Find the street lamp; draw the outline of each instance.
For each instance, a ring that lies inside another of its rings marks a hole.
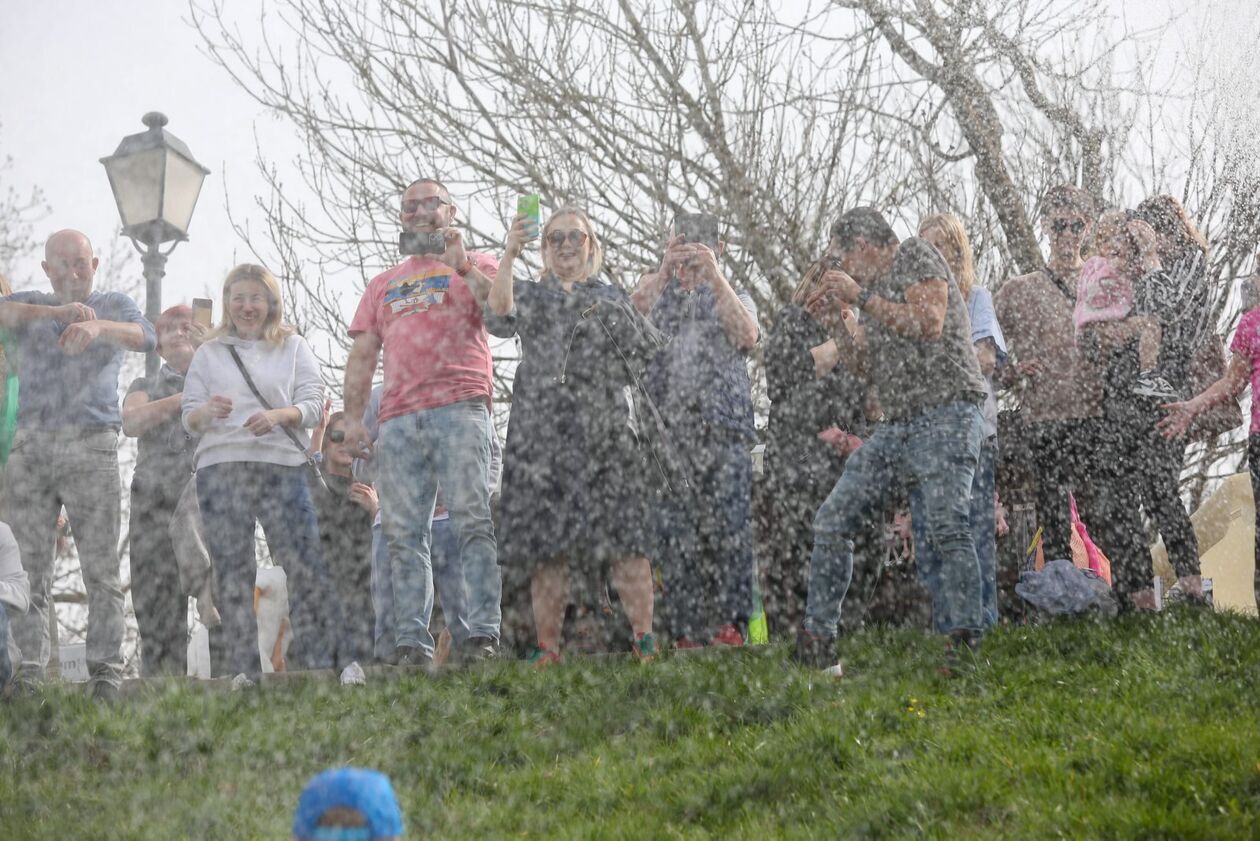
[[[147,131],[125,137],[113,155],[102,159],[123,224],[123,232],[141,254],[146,285],[146,317],[155,325],[161,310],[161,281],[164,276],[167,256],[179,242],[189,239],[186,233],[204,178],[210,171],[194,159],[186,145],[163,128],[168,122],[166,116],[158,112],[149,112],[142,119]],[[147,354],[146,373],[151,382],[158,369],[159,359],[156,351]],[[162,252],[161,245],[171,242],[171,247]]]

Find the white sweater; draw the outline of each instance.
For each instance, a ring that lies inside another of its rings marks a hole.
[[[29,608],[29,583],[28,576],[21,563],[19,547],[11,530],[7,524],[0,522],[0,601],[18,613],[25,614]]]
[[[245,421],[264,408],[253,394],[228,351],[228,345],[235,346],[254,383],[273,409],[296,407],[301,413],[301,425],[293,430],[304,448],[309,448],[310,438],[307,429],[315,427],[321,418],[324,389],[317,360],[302,336],[290,335],[279,345],[224,336],[205,343],[195,353],[185,380],[181,404],[184,427],[188,428],[189,414],[209,401],[212,396],[223,396],[232,400],[232,410],[228,417],[214,420],[202,434],[196,453],[197,468],[228,462],[263,462],[297,467],[305,462],[305,456],[279,426],[260,437],[244,428]]]

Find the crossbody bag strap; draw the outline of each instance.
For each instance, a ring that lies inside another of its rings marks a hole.
[[[261,394],[244,364],[236,348],[231,345],[226,345],[228,351],[238,368],[245,382],[259,403],[267,410],[273,410],[273,408]],[[281,425],[282,430],[308,461],[313,460],[307,449],[288,426]]]

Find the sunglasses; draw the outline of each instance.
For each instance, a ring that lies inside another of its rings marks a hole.
[[[425,198],[410,200],[404,200],[401,205],[403,212],[409,213],[413,213],[422,208],[427,211],[431,212],[437,210],[443,206],[452,204],[451,202],[438,196],[430,196]]]
[[[326,437],[331,443],[338,444],[344,443],[345,439],[345,432],[341,429],[331,431],[327,432]]]
[[[566,239],[570,245],[579,246],[583,244],[587,241],[588,235],[583,231],[575,229],[566,232],[562,231],[558,231],[552,232],[547,235],[546,240],[552,247],[559,247],[565,244]]]
[[[1057,219],[1052,222],[1051,229],[1054,233],[1059,234],[1063,233],[1069,229],[1076,234],[1080,234],[1085,230],[1087,223],[1081,220],[1069,221],[1065,219]]]

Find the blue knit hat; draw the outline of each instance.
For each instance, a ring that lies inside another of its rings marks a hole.
[[[293,822],[293,836],[302,841],[361,841],[402,836],[404,831],[401,813],[389,778],[379,771],[347,767],[321,772],[310,780],[300,795]],[[318,823],[327,810],[337,807],[355,809],[367,820],[367,827],[349,828],[318,827]]]

